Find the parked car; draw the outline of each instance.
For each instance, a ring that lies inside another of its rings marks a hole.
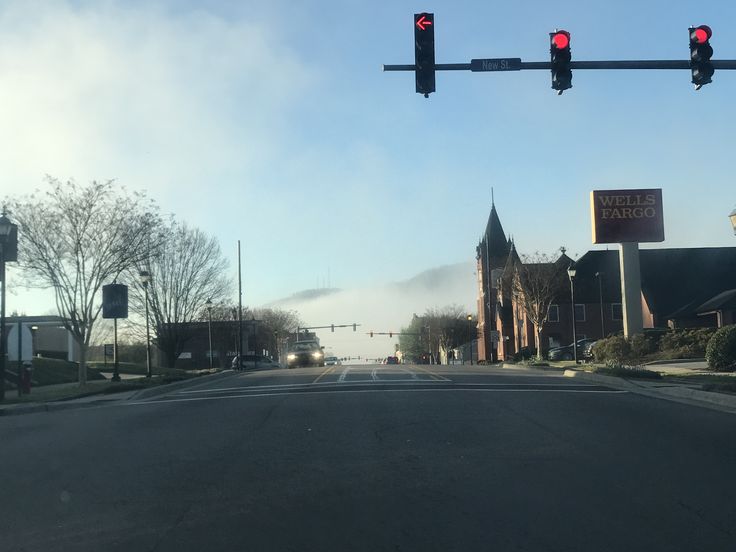
[[[590,362],[594,360],[593,349],[593,348],[597,342],[597,339],[596,341],[592,341],[585,346],[583,352],[583,358],[586,362]]]
[[[310,340],[308,341],[298,341],[292,345],[287,355],[287,367],[290,368],[298,367],[325,366],[325,361],[324,354],[318,342]]]
[[[573,348],[573,343],[569,345],[555,348],[549,350],[548,355],[548,360],[573,360],[575,356]],[[587,345],[596,341],[592,339],[582,339],[577,341],[577,355],[579,360],[584,359],[584,352]]]
[[[238,369],[238,363],[241,370],[259,368],[279,368],[280,364],[272,359],[261,355],[245,354],[239,363],[239,357],[237,356],[233,358],[231,365],[232,369]]]
[[[340,359],[334,356],[330,356],[325,358],[325,364],[326,366],[337,365],[341,365],[342,363]]]

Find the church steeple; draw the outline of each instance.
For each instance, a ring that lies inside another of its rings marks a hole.
[[[507,240],[494,203],[492,203],[491,213],[490,213],[483,240],[487,243],[487,250],[490,257],[495,258],[501,257],[505,259],[509,252],[510,248],[509,244]]]

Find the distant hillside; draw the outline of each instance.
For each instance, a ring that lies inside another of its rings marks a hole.
[[[298,292],[288,297],[280,299],[269,304],[268,306],[276,306],[274,307],[295,303],[302,303],[318,299],[341,292],[342,290],[338,288],[326,288],[324,289],[311,289]]]
[[[420,291],[427,291],[442,290],[456,286],[464,287],[474,280],[473,275],[475,268],[474,264],[470,262],[466,262],[440,266],[424,271],[409,279],[395,284],[399,288],[407,290]]]

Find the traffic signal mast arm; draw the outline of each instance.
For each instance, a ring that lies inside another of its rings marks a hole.
[[[482,59],[472,60],[477,63],[435,64],[435,71],[454,71],[497,72],[527,70],[551,70],[552,62],[524,62],[516,58],[501,58],[499,59]],[[570,61],[570,68],[577,70],[601,69],[634,70],[650,70],[654,69],[667,70],[676,70],[691,69],[690,61],[684,60],[622,60],[620,61]],[[512,68],[485,69],[475,68],[482,62],[497,62],[519,60],[519,66]],[[711,63],[716,70],[736,70],[736,60],[712,60]],[[383,71],[387,72],[398,71],[415,71],[415,65],[383,65]]]

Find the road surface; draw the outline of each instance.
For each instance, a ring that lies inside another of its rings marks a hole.
[[[551,373],[514,371],[487,367],[396,366],[351,366],[242,373],[146,400],[130,400],[98,407],[0,418],[0,550],[7,551],[312,551],[603,551],[733,551],[736,486],[736,416],[581,383]]]

